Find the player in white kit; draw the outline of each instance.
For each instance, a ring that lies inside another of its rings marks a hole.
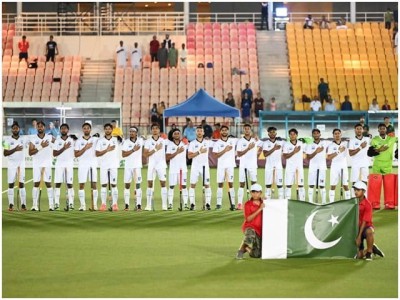
[[[38,211],[39,209],[38,205],[39,195],[39,187],[42,180],[44,181],[47,188],[48,199],[49,203],[49,210],[52,211],[54,210],[54,192],[51,184],[52,172],[51,168],[53,156],[52,155],[52,148],[55,138],[50,135],[45,134],[45,123],[42,121],[38,121],[37,126],[38,134],[33,136],[30,140],[29,147],[29,155],[32,156],[33,172],[33,176],[34,186],[32,191],[33,205],[31,209],[33,211]]]
[[[238,199],[237,210],[243,210],[243,204],[244,190],[246,178],[246,169],[247,171],[247,176],[250,177],[251,185],[255,184],[257,181],[257,169],[258,167],[257,162],[259,151],[262,146],[263,142],[255,137],[253,135],[252,128],[250,124],[245,124],[243,127],[244,132],[244,136],[238,140],[236,147],[237,155],[239,158],[239,180]],[[248,199],[251,195],[247,195]]]
[[[188,145],[183,142],[181,138],[181,134],[180,130],[176,128],[172,132],[172,140],[168,144],[166,152],[166,160],[169,161],[169,179],[168,202],[168,209],[172,211],[173,205],[174,187],[177,185],[181,185],[182,189],[182,198],[183,204],[185,209],[189,209],[188,204],[187,176],[186,156]]]
[[[95,154],[95,150],[99,135],[98,133],[92,136],[91,135],[91,123],[84,123],[82,126],[83,136],[76,141],[74,150],[76,159],[78,157],[78,170],[79,192],[78,192],[80,203],[85,203],[85,192],[84,187],[89,177],[91,184],[91,195],[93,198],[93,205],[92,209],[97,210],[97,201],[98,197],[97,182],[97,172],[98,162],[97,158]],[[73,209],[73,205],[70,203],[70,209]]]
[[[363,136],[363,127],[361,123],[354,125],[355,134],[354,138],[350,139],[349,146],[349,154],[351,158],[350,162],[351,164],[351,177],[352,187],[356,182],[360,180],[367,184],[370,164],[370,159],[367,154],[371,139],[369,137]],[[355,197],[354,190],[355,189],[351,189],[352,196]]]
[[[210,173],[208,157],[209,149],[213,142],[204,138],[204,130],[202,126],[196,126],[196,139],[190,142],[188,150],[188,158],[193,159],[192,162],[190,177],[190,183],[191,185],[189,191],[190,210],[195,210],[195,189],[197,181],[201,178],[204,183],[203,190],[204,196],[203,209],[210,210],[211,208],[211,198],[210,177]]]
[[[112,137],[113,126],[109,123],[104,124],[104,130],[105,136],[99,139],[96,146],[96,155],[99,159],[100,173],[101,195],[101,201],[102,203],[100,208],[101,212],[106,210],[107,191],[107,185],[111,192],[112,204],[109,210],[112,211],[118,211],[118,196],[117,181],[118,177],[119,157],[119,152],[118,145],[120,137]]]
[[[143,139],[140,137],[138,137],[138,128],[134,126],[131,126],[129,132],[130,135],[128,139],[125,140],[122,146],[122,157],[125,158],[124,178],[125,188],[124,194],[125,208],[126,211],[129,210],[130,200],[130,190],[131,182],[135,180],[136,207],[136,211],[141,211],[142,192],[141,188],[142,176],[142,151],[144,143]]]
[[[337,128],[333,130],[333,141],[328,147],[327,154],[327,159],[332,160],[330,170],[330,182],[331,188],[329,192],[329,199],[331,203],[335,201],[335,192],[336,186],[341,179],[344,190],[345,199],[350,199],[350,192],[348,186],[348,178],[347,153],[347,143],[341,140],[342,137],[341,130]]]
[[[220,139],[214,142],[213,148],[213,152],[214,156],[218,159],[217,166],[217,181],[218,185],[216,201],[216,210],[222,210],[223,186],[224,183],[227,179],[229,189],[228,194],[230,201],[230,210],[235,210],[235,191],[233,187],[234,173],[234,167],[236,166],[235,157],[235,150],[238,138],[229,137],[229,128],[223,124],[220,129],[221,137]]]
[[[308,194],[308,198],[309,202],[318,202],[318,198],[314,199],[314,187],[316,188],[316,192],[320,191],[321,193],[322,204],[326,204],[326,194],[325,183],[327,166],[326,163],[326,154],[327,148],[331,142],[327,141],[320,140],[321,134],[319,129],[316,128],[312,130],[312,135],[314,140],[312,144],[308,144],[306,147],[306,154],[309,161],[308,186],[309,184]]]
[[[159,179],[161,187],[162,210],[167,210],[167,200],[168,192],[166,186],[166,161],[165,148],[169,141],[164,139],[160,135],[160,128],[158,124],[152,124],[151,129],[152,133],[152,137],[145,141],[144,150],[144,156],[149,159],[148,166],[148,171],[147,175],[148,185],[146,194],[147,198],[147,204],[145,210],[154,210],[153,199],[153,192],[154,194],[153,183],[156,173]]]
[[[69,130],[69,125],[64,123],[60,126],[60,130],[61,136],[56,139],[54,143],[53,150],[53,156],[56,157],[55,170],[54,180],[55,186],[55,202],[54,209],[58,211],[60,204],[60,188],[62,183],[65,182],[68,189],[68,194],[67,207],[72,206],[74,201],[73,178],[73,172],[74,150],[75,142],[72,137],[68,136]],[[85,206],[85,203],[81,203],[81,207],[80,210],[84,210]]]
[[[8,169],[7,167],[8,189],[7,193],[8,195],[9,209],[10,211],[14,210],[14,185],[16,181],[18,183],[19,195],[21,202],[21,210],[26,210],[26,200],[25,177],[25,149],[27,145],[26,139],[22,136],[20,136],[20,127],[18,123],[14,122],[11,127],[12,132],[12,136],[5,138],[3,143],[4,147],[3,155],[8,158]]]
[[[272,126],[267,129],[268,133],[269,139],[263,143],[263,153],[266,159],[265,166],[265,177],[266,195],[266,199],[272,199],[272,185],[274,180],[278,190],[278,199],[284,199],[283,178],[282,156],[282,152],[284,141],[277,137],[277,129]]]
[[[286,160],[285,177],[285,183],[286,187],[285,192],[285,198],[290,200],[291,196],[291,188],[295,181],[297,172],[298,199],[305,202],[304,176],[303,165],[303,160],[304,144],[297,139],[298,133],[296,129],[293,128],[289,130],[289,141],[286,141],[283,145],[283,151],[282,149],[283,156]]]

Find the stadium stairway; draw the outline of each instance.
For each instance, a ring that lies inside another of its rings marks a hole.
[[[111,102],[113,93],[114,81],[113,83],[115,70],[114,71],[115,60],[87,60],[83,62],[82,69],[82,76],[81,91],[79,99],[80,102]]]
[[[285,31],[257,31],[257,49],[259,68],[260,88],[262,96],[268,104],[271,97],[276,97],[277,107],[278,110],[291,110],[293,106],[290,94],[290,84],[289,65],[287,53],[287,47]]]

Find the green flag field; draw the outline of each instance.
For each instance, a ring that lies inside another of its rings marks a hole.
[[[225,185],[222,211],[216,211],[216,169],[211,169],[211,183],[212,190],[211,211],[202,211],[201,179],[196,188],[196,211],[178,211],[179,201],[179,190],[176,186],[173,211],[162,211],[159,181],[155,181],[155,211],[123,211],[123,169],[118,170],[119,212],[102,212],[78,211],[79,206],[76,170],[74,179],[75,197],[75,210],[65,213],[65,186],[61,188],[60,211],[49,212],[46,188],[42,191],[41,212],[21,211],[8,212],[7,187],[7,173],[3,168],[2,193],[2,297],[9,298],[80,298],[190,297],[269,298],[339,298],[398,297],[398,210],[384,210],[374,211],[375,241],[385,254],[385,258],[375,257],[373,261],[349,259],[303,258],[273,259],[254,259],[247,256],[242,260],[236,260],[235,255],[243,237],[241,227],[243,220],[243,211],[230,211],[227,190]],[[26,169],[27,209],[32,207],[32,169]],[[142,207],[146,205],[146,184],[144,179],[142,186],[143,196]],[[90,207],[90,189],[86,184],[86,208]],[[259,184],[264,184],[264,169],[259,169]],[[238,169],[235,173],[235,189],[238,188]],[[134,204],[132,187],[131,209]],[[147,169],[142,169],[145,180]],[[293,188],[292,199],[297,197]],[[307,183],[307,168],[304,176]],[[341,194],[337,187],[337,198]]]

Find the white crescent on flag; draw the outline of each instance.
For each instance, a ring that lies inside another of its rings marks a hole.
[[[312,229],[312,223],[315,216],[318,212],[319,211],[316,211],[313,213],[307,218],[304,229],[305,236],[309,244],[316,249],[327,249],[332,247],[336,245],[340,241],[342,237],[330,242],[324,242],[318,239],[315,235]]]

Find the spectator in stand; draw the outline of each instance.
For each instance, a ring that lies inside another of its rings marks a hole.
[[[244,94],[247,94],[249,99],[252,101],[253,101],[253,92],[249,86],[249,83],[247,83],[245,84],[245,88],[242,92],[242,97],[244,97]]]
[[[26,62],[28,62],[28,55],[29,43],[26,39],[26,37],[24,34],[22,37],[22,40],[18,42],[18,47],[20,52],[19,53],[19,61],[22,61],[20,60],[25,59]]]
[[[153,105],[151,109],[150,116],[151,114],[151,123],[159,123],[159,119],[158,115],[157,104],[155,103],[153,103]]]
[[[58,55],[59,53],[58,49],[57,44],[53,39],[54,38],[53,35],[50,35],[50,39],[46,44],[46,61],[50,61],[50,60],[54,62],[55,60],[55,55]]]
[[[34,135],[38,134],[37,125],[37,119],[32,119],[31,123],[32,125],[32,126],[28,128],[27,134],[30,135]]]
[[[391,110],[391,108],[388,100],[386,98],[383,107],[382,105],[382,110]]]
[[[205,119],[204,118],[201,122],[201,126],[203,127],[204,133],[204,137],[206,137],[210,139],[212,136],[213,132],[212,127],[208,124],[207,124]]]
[[[344,17],[341,17],[337,22],[336,30],[337,29],[348,29],[347,24],[346,26],[346,21]]]
[[[190,118],[186,117],[186,123],[183,127],[182,130],[183,133],[186,128],[187,126],[188,128],[189,122],[192,120]]]
[[[163,115],[164,111],[166,108],[164,101],[163,102],[162,100],[157,109],[159,119],[160,129],[161,132],[164,132],[163,123]],[[168,123],[168,118],[165,118],[165,124],[167,127]]]
[[[61,135],[60,128],[59,120],[54,120],[54,127],[58,134],[59,135]]]
[[[174,122],[171,126],[171,129],[168,133],[168,139],[171,141],[173,141],[173,134],[175,130],[176,128],[177,130],[177,127],[175,123]]]
[[[373,98],[372,102],[369,107],[369,110],[374,111],[375,111],[375,112],[380,110],[378,102],[376,98]]]
[[[324,15],[319,23],[320,29],[330,29],[330,21],[326,19],[326,16]]]
[[[35,57],[29,59],[30,61],[28,63],[28,68],[33,69],[37,69],[38,67],[38,59]]]
[[[220,123],[217,123],[213,126],[215,126],[215,130],[214,130],[212,135],[212,139],[219,139],[221,138],[220,127],[221,127]]]
[[[122,138],[123,138],[123,132],[121,128],[119,127],[118,126],[117,122],[116,120],[112,120],[111,123],[113,130],[112,128],[112,133],[110,134],[114,137],[117,137],[118,136]]]
[[[175,68],[177,67],[178,59],[178,51],[175,47],[175,43],[172,43],[171,47],[168,52],[168,59],[169,67],[171,68]]]
[[[267,32],[269,30],[268,17],[268,2],[262,2],[261,5],[261,25],[260,30],[263,30],[263,25],[265,20],[266,28]]]
[[[264,110],[264,100],[261,96],[261,93],[259,92],[258,91],[257,96],[254,100],[254,109],[255,115],[258,119],[259,117],[259,112],[260,110]]]
[[[241,114],[243,121],[243,123],[251,123],[251,119],[252,111],[251,113],[252,107],[252,102],[247,93],[244,93],[244,97],[242,98],[241,105]]]
[[[60,135],[60,131],[56,129],[53,122],[49,122],[49,128],[47,129],[45,133],[51,135],[55,138],[56,138]]]
[[[184,42],[182,45],[182,49],[179,52],[180,63],[179,64],[181,69],[186,69],[187,67],[187,51],[185,47],[185,46]]]
[[[277,105],[275,97],[271,97],[269,105],[269,110],[272,111],[276,111],[277,109]]]
[[[325,109],[323,110],[328,111],[336,111],[336,108],[331,97],[329,96],[327,100],[325,105]]]
[[[361,124],[363,128],[363,136],[367,137],[371,137],[372,139],[372,135],[370,134],[369,133],[369,125],[365,123],[365,119],[364,117],[360,117],[359,124]]]
[[[121,41],[120,40],[119,45],[116,50],[117,66],[117,67],[121,68],[125,68],[126,66],[126,59],[127,61],[126,51],[125,47],[123,45],[123,41]]]
[[[157,58],[159,62],[159,67],[162,68],[166,68],[167,66],[168,56],[168,52],[166,48],[165,47],[165,43],[162,43],[162,46],[159,50],[158,48]]]
[[[131,54],[131,65],[133,69],[138,69],[141,67],[142,57],[142,52],[140,48],[139,49],[138,44],[136,41],[134,44],[134,47]]]
[[[312,101],[311,100],[310,106],[310,110],[313,111],[320,111],[322,107],[321,103],[317,96],[316,95]]]
[[[193,123],[194,122],[190,121],[188,122],[188,126],[184,129],[183,136],[187,138],[189,142],[190,142],[196,139],[196,128],[193,127]]]
[[[307,17],[306,19],[305,17],[305,22],[303,26],[304,29],[314,29],[314,19],[313,19],[311,14],[310,13]]]
[[[348,95],[346,95],[344,100],[345,100],[341,105],[341,110],[344,111],[351,111],[353,110],[352,105],[352,103],[351,103]]]
[[[323,101],[328,99],[329,86],[327,82],[326,84],[324,81],[324,78],[320,78],[320,83],[318,84],[318,88],[319,98],[321,102],[321,105],[325,102]]]
[[[153,37],[153,39],[150,43],[150,50],[151,60],[154,61],[158,61],[158,57],[157,56],[160,45],[159,40],[158,42],[157,38],[155,34]]]
[[[386,29],[390,30],[391,28],[391,24],[393,20],[393,13],[391,9],[389,8],[387,8],[387,11],[385,13],[385,29]]]
[[[169,33],[168,35],[167,33],[163,42],[165,44],[165,48],[166,48],[168,52],[170,48],[171,50],[172,45],[172,41],[171,41]]]
[[[233,97],[233,95],[230,91],[228,94],[228,98],[226,99],[225,100],[225,104],[226,104],[232,107],[235,107],[235,101]]]
[[[385,124],[387,131],[386,129],[386,134],[389,136],[394,137],[395,135],[395,130],[394,126],[390,123],[390,118],[386,116],[385,118],[384,116],[384,124]]]

